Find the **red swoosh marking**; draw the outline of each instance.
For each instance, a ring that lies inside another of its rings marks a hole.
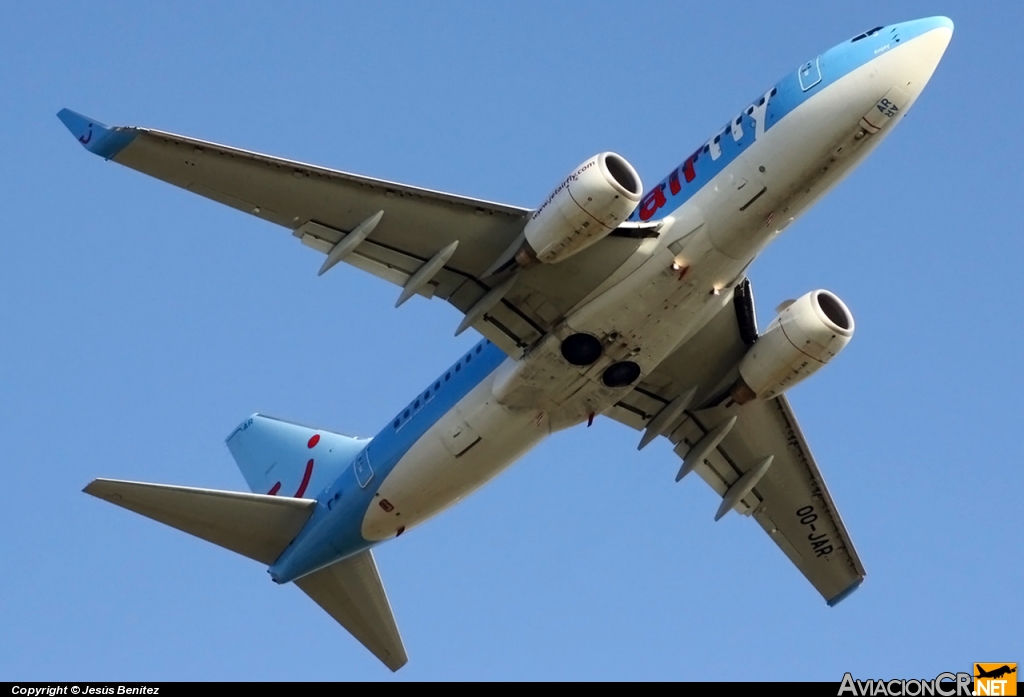
[[[301,498],[304,494],[310,480],[314,464],[314,460],[310,459],[307,463],[301,484],[294,497],[297,498]]]

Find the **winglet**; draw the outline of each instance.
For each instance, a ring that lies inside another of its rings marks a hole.
[[[113,128],[68,109],[62,109],[57,115],[68,129],[87,150],[108,160],[114,157],[134,140],[137,134],[136,129],[126,128]]]

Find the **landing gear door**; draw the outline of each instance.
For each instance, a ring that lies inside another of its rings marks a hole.
[[[360,487],[364,488],[369,484],[372,479],[374,474],[368,456],[368,448],[364,448],[355,461],[353,467],[357,481]]]
[[[798,76],[801,88],[805,92],[809,90],[819,83],[822,79],[820,64],[820,56],[800,66],[798,72]]]

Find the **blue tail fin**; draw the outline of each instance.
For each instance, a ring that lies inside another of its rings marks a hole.
[[[237,427],[225,441],[229,449],[251,490],[256,493],[301,498],[313,498],[336,479],[367,444],[369,439],[358,439],[319,429],[315,429],[255,413]]]

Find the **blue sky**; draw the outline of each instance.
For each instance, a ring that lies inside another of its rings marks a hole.
[[[0,30],[0,83],[3,93],[0,235],[0,451],[6,495],[0,510],[6,571],[0,586],[0,680],[287,679],[811,679],[927,677],[982,661],[1023,661],[1024,643],[1012,629],[1024,583],[1019,422],[1024,406],[1018,277],[1024,253],[1019,219],[1024,5],[894,1],[850,3],[592,3],[305,4],[229,3],[19,3],[7,8]],[[630,159],[648,185],[655,183],[727,119],[793,67],[868,27],[934,14],[950,15],[957,29],[942,64],[909,116],[873,156],[775,243],[750,270],[763,328],[780,301],[822,286],[842,296],[857,318],[857,336],[834,364],[790,394],[795,410],[869,573],[864,586],[831,610],[752,521],[735,515],[711,522],[719,498],[697,478],[673,484],[678,462],[665,442],[636,453],[637,434],[607,419],[551,438],[471,498],[376,552],[411,661],[394,677],[297,589],[275,587],[258,564],[79,493],[96,475],[238,490],[245,486],[222,440],[249,413],[261,411],[356,435],[370,435],[476,338],[451,336],[460,319],[453,307],[417,298],[394,311],[397,289],[345,266],[317,279],[321,257],[277,228],[86,154],[54,116],[65,105],[109,123],[147,126],[383,178],[525,206],[536,206],[570,168],[597,152],[611,149]]]

